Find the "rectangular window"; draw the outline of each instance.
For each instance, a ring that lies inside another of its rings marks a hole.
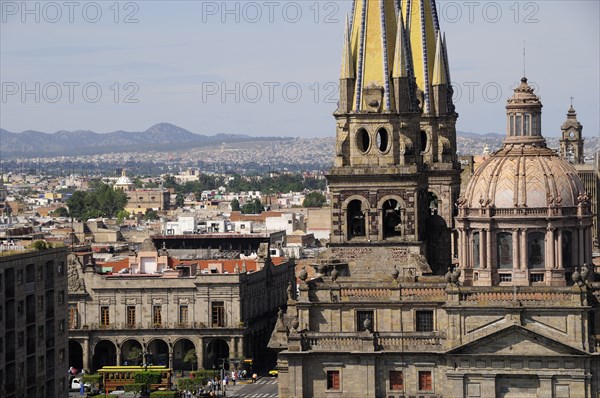
[[[523,128],[524,132],[524,135],[529,135],[530,118],[530,114],[525,114],[524,117],[524,124]]]
[[[517,114],[515,122],[516,134],[518,136],[522,134],[521,132],[522,130],[522,116]]]
[[[372,331],[373,330],[374,318],[374,312],[372,311],[358,311],[356,312],[357,326],[357,331],[365,331],[368,329]],[[368,328],[366,327],[370,324]]]
[[[389,374],[390,385],[389,388],[390,390],[401,391],[403,390],[403,375],[402,371],[390,371]]]
[[[430,371],[419,371],[418,374],[419,391],[433,391],[432,376],[432,372]]]
[[[340,372],[336,370],[337,371],[327,371],[327,390],[339,390],[340,388]]]
[[[427,311],[416,311],[416,332],[431,332],[434,330],[433,313],[432,309]]]
[[[103,326],[109,326],[110,324],[109,311],[109,307],[107,306],[102,306],[100,310],[100,325]]]
[[[69,309],[68,307],[69,313],[69,329],[75,329],[77,328],[78,320],[78,314],[77,305],[75,304],[69,304]]]
[[[58,304],[64,304],[65,297],[65,293],[64,291],[60,291],[59,293],[58,300]]]
[[[188,322],[188,306],[186,305],[180,305],[179,310],[179,323],[182,324],[187,324]]]
[[[224,303],[222,302],[213,302],[212,305],[212,327],[224,327],[225,325],[225,314]]]
[[[510,126],[509,127],[510,131],[509,135],[512,136],[514,135],[514,115],[511,114],[510,117],[510,123],[509,121]]]
[[[162,312],[162,306],[155,305],[157,306],[153,306],[153,324],[156,325],[161,325],[162,323],[162,315],[161,310]]]
[[[134,327],[136,323],[136,310],[135,306],[127,306],[126,315],[127,313],[126,324],[129,327]]]
[[[500,275],[499,273],[499,278],[500,282],[512,282],[512,274],[507,274],[501,273]]]

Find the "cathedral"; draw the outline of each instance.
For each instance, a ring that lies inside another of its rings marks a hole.
[[[547,147],[542,132],[542,103],[524,76],[506,105],[507,129],[503,147],[491,155],[474,174],[466,189],[460,193],[460,172],[456,152],[456,112],[453,104],[446,40],[440,28],[434,0],[355,0],[344,32],[339,105],[334,114],[336,122],[336,148],[334,164],[327,177],[331,193],[331,244],[313,265],[316,276],[309,278],[306,269],[300,270],[298,294],[288,297],[286,312],[280,312],[269,346],[278,352],[279,397],[429,397],[567,398],[600,396],[600,283],[593,281],[591,200],[574,166]],[[568,151],[578,158],[584,155],[573,143],[582,129],[570,118],[562,128],[570,138]]]

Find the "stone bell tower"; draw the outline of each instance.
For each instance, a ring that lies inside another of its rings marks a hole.
[[[333,167],[327,177],[332,195],[332,245],[351,245],[371,243],[401,245],[406,252],[428,257],[431,267],[445,270],[451,261],[450,234],[453,204],[459,193],[459,169],[456,161],[455,114],[452,101],[445,43],[439,30],[433,1],[405,1],[402,6],[396,1],[355,0],[351,20],[346,20],[340,81],[340,102],[334,116],[336,120],[336,150]],[[408,24],[414,25],[409,31]]]
[[[582,135],[582,131],[583,127],[577,119],[577,114],[571,103],[571,105],[567,114],[567,118],[561,127],[560,154],[561,157],[574,164],[581,164],[585,163],[584,156],[584,139]]]

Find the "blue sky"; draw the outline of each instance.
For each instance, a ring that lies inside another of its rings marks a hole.
[[[21,1],[0,1],[0,20],[0,127],[13,131],[91,130],[103,133],[118,130],[141,131],[158,122],[169,122],[201,134],[231,133],[307,137],[336,135],[333,113],[338,98],[333,88],[339,76],[344,17],[351,7],[351,1],[199,1],[71,2],[28,2],[26,11]],[[523,41],[526,41],[526,74],[538,88],[543,104],[543,134],[557,136],[572,97],[586,136],[599,135],[600,84],[599,1],[562,1],[438,1],[441,28],[446,32],[452,80],[457,89],[458,130],[505,133],[505,102],[523,72]]]

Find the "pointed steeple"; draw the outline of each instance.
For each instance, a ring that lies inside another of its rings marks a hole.
[[[391,110],[392,97],[390,79],[395,47],[397,28],[395,4],[393,0],[355,0],[351,31],[351,51],[355,66],[356,84],[353,110],[374,112]]]
[[[450,87],[451,86],[451,82],[450,69],[448,60],[448,56],[446,38],[445,32],[443,33],[442,42],[442,47],[446,68],[446,72],[447,76],[446,77],[447,83]]]
[[[341,75],[340,78],[343,79],[354,79],[355,77],[354,64],[351,49],[349,19],[346,15],[345,25],[344,42],[342,57]]]
[[[407,63],[407,58],[408,52],[406,47],[405,34],[404,24],[402,14],[398,15],[397,27],[396,42],[394,60],[392,76],[394,78],[404,77],[408,77]]]
[[[441,34],[438,32],[436,47],[434,66],[432,81],[433,86],[439,85],[443,85],[447,84],[447,77],[446,66],[443,48],[443,43]]]
[[[439,23],[435,4],[435,0],[407,0],[402,3],[402,11],[404,15],[407,29],[410,33],[410,39],[413,65],[417,87],[423,94],[423,101],[422,105],[424,113],[429,113],[432,109],[431,89],[433,74],[435,56],[437,35],[439,30]]]

